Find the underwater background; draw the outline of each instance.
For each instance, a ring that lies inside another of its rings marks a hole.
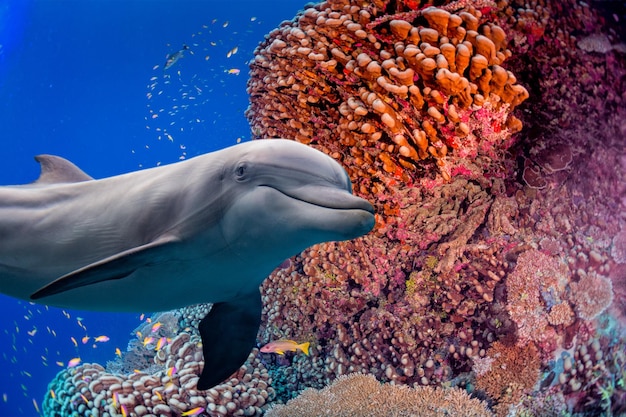
[[[0,184],[21,184],[34,181],[40,173],[33,156],[44,153],[66,157],[96,179],[172,162],[225,147],[250,138],[250,127],[243,114],[249,103],[246,93],[247,63],[263,36],[283,20],[292,18],[303,4],[293,1],[275,1],[272,8],[258,1],[237,1],[236,5],[221,1],[137,0],[5,0],[0,3],[0,122],[4,130],[0,140],[1,157]],[[0,370],[0,417],[38,415],[33,402],[40,404],[49,382],[73,358],[80,357],[82,361],[104,363],[115,358],[115,347],[125,350],[133,331],[141,322],[138,315],[66,311],[20,301],[0,294]],[[165,73],[163,68],[167,56],[181,49],[185,43],[191,50]],[[108,342],[93,342],[97,336],[108,336]],[[150,110],[159,113],[160,119],[153,119]],[[170,83],[165,84],[164,73],[171,76]],[[172,140],[158,129],[168,130]],[[81,341],[86,336],[91,337],[86,344]]]
[[[48,415],[168,415],[262,415],[270,402],[287,402],[308,387],[318,388],[266,414],[274,416],[369,415],[626,416],[626,84],[625,5],[622,1],[466,0],[423,2],[412,0],[334,0],[310,4],[294,1],[152,1],[6,0],[0,4],[0,156],[0,185],[29,183],[39,175],[33,155],[48,153],[66,157],[96,179],[178,161],[244,141],[266,137],[288,137],[309,144],[343,163],[354,184],[354,192],[375,204],[378,218],[374,232],[353,241],[316,245],[277,268],[262,286],[264,307],[258,347],[282,338],[311,343],[310,352],[260,353],[256,350],[234,378],[203,394],[193,387],[202,356],[195,327],[208,308],[199,306],[156,315],[107,314],[56,309],[0,296],[0,417]],[[400,391],[388,381],[413,387]]]

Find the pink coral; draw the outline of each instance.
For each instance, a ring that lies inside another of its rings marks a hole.
[[[548,320],[550,310],[563,302],[569,278],[569,271],[566,265],[555,258],[546,255],[536,250],[528,250],[520,255],[517,260],[517,265],[506,281],[507,291],[507,308],[511,317],[518,327],[519,344],[523,344],[532,340],[537,342],[545,340],[550,325]]]

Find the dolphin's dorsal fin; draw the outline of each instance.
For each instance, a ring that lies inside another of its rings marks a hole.
[[[41,172],[39,178],[33,183],[36,184],[71,183],[93,180],[92,178],[71,162],[63,158],[52,155],[36,155],[35,160],[41,165]]]

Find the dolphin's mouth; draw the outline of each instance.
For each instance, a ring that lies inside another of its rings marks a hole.
[[[283,194],[293,199],[321,207],[338,210],[363,210],[375,215],[374,207],[366,200],[356,196],[345,190],[326,186],[314,185],[306,185],[287,189],[280,189],[272,187]]]

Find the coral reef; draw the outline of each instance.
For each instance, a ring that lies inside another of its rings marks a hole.
[[[258,350],[253,350],[247,361],[229,380],[206,391],[198,391],[196,387],[198,376],[203,366],[201,343],[198,335],[179,330],[180,325],[197,319],[197,315],[207,311],[207,306],[199,305],[176,311],[156,315],[137,329],[139,339],[131,341],[127,352],[115,361],[108,364],[108,370],[97,364],[86,363],[60,372],[49,385],[43,404],[43,411],[46,416],[83,416],[87,417],[126,416],[178,416],[193,409],[202,408],[204,415],[215,416],[237,415],[246,416],[261,416],[267,402],[273,398],[273,391],[267,371],[258,357]],[[164,334],[178,333],[172,338],[160,336],[167,341],[167,345],[158,349],[156,339],[160,331]],[[150,331],[154,323],[161,324],[157,332]],[[137,367],[128,373],[123,372],[130,367]]]
[[[285,405],[274,406],[266,413],[266,417],[351,417],[408,416],[433,417],[445,415],[473,417],[487,417],[493,415],[481,401],[472,398],[463,390],[456,388],[445,389],[419,386],[414,388],[388,384],[380,384],[372,375],[350,374],[338,378],[330,385],[320,390],[308,389]]]
[[[378,214],[376,231],[352,242],[329,243],[310,248],[273,273],[263,285],[264,323],[258,338],[263,342],[285,337],[314,342],[310,358],[294,356],[268,366],[283,401],[307,386],[318,387],[350,372],[368,373],[395,384],[476,387],[476,395],[485,395],[496,415],[558,415],[593,410],[598,414],[623,412],[625,390],[623,374],[626,275],[622,253],[626,200],[626,123],[626,59],[610,23],[588,5],[572,1],[454,1],[436,8],[414,1],[355,2],[335,0],[313,5],[269,34],[257,50],[251,69],[249,118],[255,135],[290,137],[318,148],[342,162],[355,184],[355,192],[375,202]],[[462,44],[472,51],[466,68],[456,61],[465,56]],[[605,25],[605,40],[594,36],[600,22]],[[511,101],[501,95],[506,90],[520,93]],[[501,90],[495,85],[505,79],[507,87]],[[494,48],[478,45],[487,38]],[[510,379],[524,374],[523,382]]]

